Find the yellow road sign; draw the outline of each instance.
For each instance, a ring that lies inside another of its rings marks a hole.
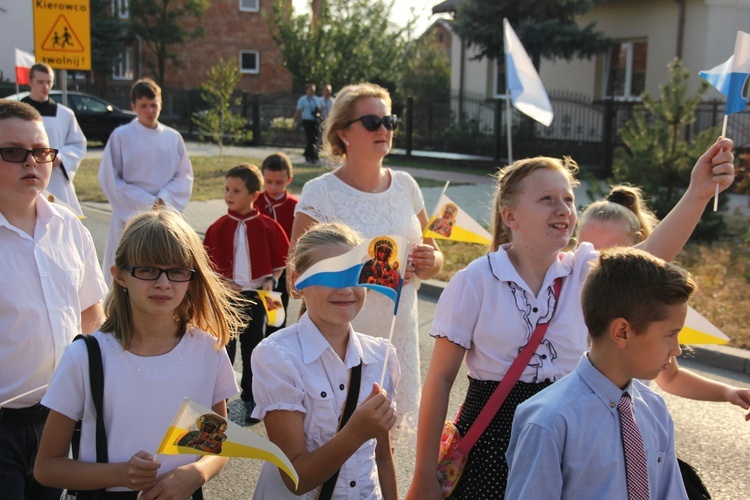
[[[91,70],[90,15],[90,9],[89,0],[33,0],[34,18],[35,56],[37,62],[44,62],[56,69]]]

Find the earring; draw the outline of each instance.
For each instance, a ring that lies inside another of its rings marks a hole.
[[[128,293],[128,289],[124,287],[123,288],[124,293]]]
[[[347,140],[343,140],[344,144],[348,147],[349,147],[349,142]]]

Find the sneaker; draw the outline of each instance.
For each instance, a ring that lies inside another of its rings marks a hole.
[[[245,423],[252,426],[260,423],[260,420],[252,417],[252,413],[256,406],[255,401],[244,401],[245,411]]]

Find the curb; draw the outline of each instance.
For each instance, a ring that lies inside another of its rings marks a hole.
[[[699,346],[691,346],[683,351],[682,358],[691,360],[708,366],[746,375],[750,375],[750,351],[725,345],[718,345],[708,344]],[[438,299],[447,283],[439,280],[430,279],[422,282],[418,294],[428,297]]]

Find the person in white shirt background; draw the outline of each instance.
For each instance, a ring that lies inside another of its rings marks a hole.
[[[30,95],[21,100],[38,110],[42,116],[51,147],[56,148],[60,151],[54,160],[52,172],[47,190],[55,197],[55,201],[65,203],[78,217],[83,215],[82,209],[76,195],[73,183],[74,178],[87,149],[87,141],[71,109],[50,99],[49,95],[54,83],[54,73],[51,67],[45,63],[36,63],[30,69],[29,77],[30,83]]]
[[[114,261],[114,255],[126,221],[141,210],[146,209],[155,204],[168,205],[182,213],[191,197],[193,181],[192,166],[182,136],[174,129],[164,125],[158,121],[162,105],[161,88],[149,78],[135,83],[131,89],[131,106],[138,116],[133,121],[114,130],[106,145],[99,168],[98,177],[100,185],[112,208],[111,221],[105,247],[102,266],[108,285],[113,281],[109,271]]]

